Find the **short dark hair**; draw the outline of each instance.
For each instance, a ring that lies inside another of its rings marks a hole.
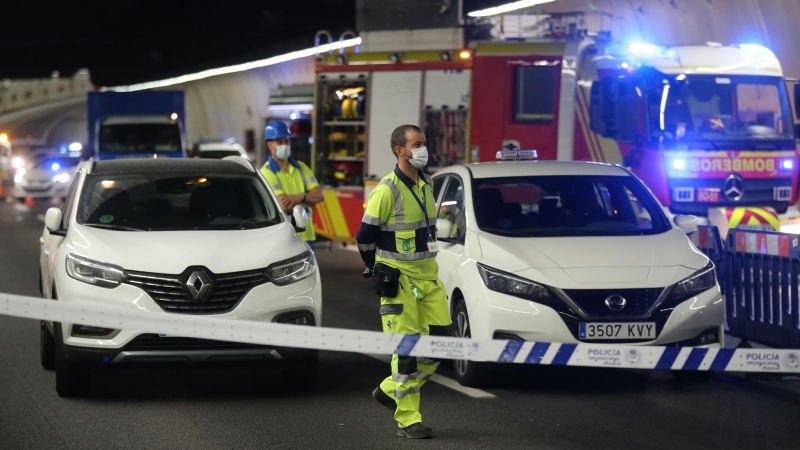
[[[399,126],[393,131],[391,135],[390,142],[392,153],[395,147],[405,147],[408,141],[406,133],[410,130],[413,130],[422,133],[422,130],[416,125],[407,124]]]

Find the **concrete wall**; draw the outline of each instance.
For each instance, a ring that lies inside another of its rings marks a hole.
[[[638,38],[661,45],[702,44],[708,41],[719,42],[723,44],[756,43],[770,48],[780,60],[786,77],[800,78],[800,51],[796,48],[800,40],[800,0],[559,0],[555,2],[528,9],[533,12],[602,11],[611,13],[617,17],[611,36],[616,40],[628,40]]]
[[[43,104],[84,96],[86,92],[94,89],[88,71],[82,70],[69,78],[63,77],[54,77],[43,79],[0,80],[0,113],[21,109]]]

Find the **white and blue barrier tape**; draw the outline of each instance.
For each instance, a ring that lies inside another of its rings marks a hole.
[[[80,324],[106,328],[137,330],[147,333],[265,345],[377,354],[397,354],[421,357],[528,364],[639,369],[703,370],[743,372],[800,373],[800,350],[750,349],[726,349],[578,343],[572,344],[466,339],[432,336],[386,334],[378,332],[234,320],[202,316],[156,313],[88,303],[71,303],[0,293],[0,314],[31,319]]]

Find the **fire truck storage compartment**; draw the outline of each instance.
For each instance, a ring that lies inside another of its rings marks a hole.
[[[319,77],[317,91],[320,107],[316,116],[316,142],[315,173],[321,184],[325,186],[363,186],[363,168],[365,149],[365,118],[368,86],[366,73],[321,73]]]
[[[471,69],[448,69],[444,70],[425,70],[424,89],[424,116],[423,127],[426,137],[430,160],[428,167],[431,171],[454,164],[467,163],[466,144],[468,120],[468,111],[471,77]]]

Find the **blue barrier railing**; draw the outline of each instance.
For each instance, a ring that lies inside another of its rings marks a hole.
[[[692,242],[714,262],[721,290],[725,297],[725,306],[727,323],[730,334],[745,341],[753,341],[777,348],[800,348],[800,305],[798,291],[798,273],[800,269],[800,236],[768,231],[733,229],[729,231],[727,238],[723,241],[717,228],[713,226],[699,226],[697,231],[690,236]]]
[[[729,231],[726,241],[724,257],[724,289],[726,301],[726,313],[729,330],[731,334],[745,341],[753,341],[779,348],[800,348],[800,303],[798,299],[798,274],[800,267],[800,236],[776,232],[743,230],[734,229]]]

